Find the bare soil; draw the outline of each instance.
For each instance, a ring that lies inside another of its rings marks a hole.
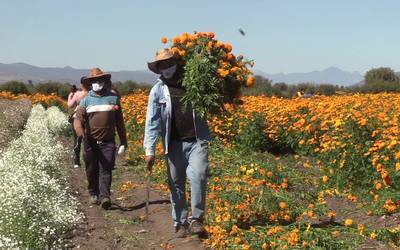
[[[145,179],[137,174],[132,170],[133,166],[127,166],[122,159],[118,159],[116,168],[113,172],[112,197],[113,204],[110,210],[103,210],[100,206],[94,205],[90,205],[88,201],[89,197],[86,188],[87,184],[84,166],[77,169],[72,169],[72,160],[69,169],[69,181],[75,195],[79,200],[81,204],[81,209],[85,216],[84,222],[77,228],[68,234],[69,244],[70,249],[161,249],[206,249],[198,236],[189,236],[185,238],[177,238],[174,234],[173,223],[171,217],[171,206],[168,194],[162,192],[150,187],[149,217],[148,221],[145,220],[146,194],[146,185]],[[122,188],[124,184],[129,186],[125,190]]]

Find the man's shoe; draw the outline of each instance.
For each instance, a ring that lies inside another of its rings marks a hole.
[[[189,231],[191,234],[201,234],[205,232],[204,226],[201,220],[196,219],[192,219],[190,222]]]
[[[175,237],[178,238],[185,238],[188,234],[188,232],[189,224],[186,222],[182,224],[178,224],[174,226],[175,230]]]
[[[98,201],[99,203],[98,198],[96,195],[91,195],[89,199],[89,204],[94,205],[98,205]]]
[[[101,201],[101,207],[106,210],[108,210],[111,206],[111,202],[110,198],[106,197],[107,198],[103,198]]]
[[[75,163],[74,168],[79,168],[81,166],[77,164],[76,165]]]

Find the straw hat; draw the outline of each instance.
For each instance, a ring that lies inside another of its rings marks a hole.
[[[88,83],[93,82],[96,80],[104,79],[105,80],[110,80],[111,78],[111,74],[109,73],[104,73],[101,69],[97,68],[94,68],[90,70],[89,76],[82,77],[81,79],[81,83],[87,84]]]
[[[157,64],[161,61],[169,60],[172,59],[176,60],[178,58],[176,54],[170,49],[166,48],[162,49],[160,49],[160,50],[156,52],[156,58],[154,61],[150,62],[148,62],[148,68],[152,71],[157,74],[161,74],[160,69],[159,71],[158,66]]]

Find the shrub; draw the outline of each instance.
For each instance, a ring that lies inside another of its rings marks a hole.
[[[14,94],[28,94],[29,92],[27,87],[23,82],[15,81],[11,81],[1,85],[0,86],[0,91],[6,91],[10,92]]]
[[[265,132],[266,127],[265,124],[265,118],[262,114],[258,113],[253,113],[249,118],[245,118],[242,122],[241,126],[239,127],[237,135],[234,138],[236,145],[243,150],[260,151],[264,151],[268,150],[271,146],[271,144]]]

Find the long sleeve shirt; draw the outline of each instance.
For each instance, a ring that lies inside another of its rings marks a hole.
[[[171,139],[172,108],[172,103],[170,93],[167,85],[166,85],[160,78],[152,88],[149,95],[145,125],[144,146],[146,156],[151,155],[155,155],[155,147],[158,136],[161,135],[166,155],[168,152],[168,146]],[[207,141],[211,140],[207,121],[202,119],[196,115],[193,110],[193,121],[197,140]]]
[[[126,131],[125,128],[122,110],[120,104],[120,97],[115,93],[109,90],[105,89],[98,96],[94,91],[90,91],[86,97],[81,100],[76,112],[76,119],[74,119],[74,127],[78,136],[86,136],[99,141],[107,141],[114,140],[116,129],[122,145],[127,145]]]
[[[72,92],[68,95],[68,99],[67,104],[69,108],[75,109],[79,104],[82,99],[86,96],[88,92],[83,90],[78,90],[80,91]]]

